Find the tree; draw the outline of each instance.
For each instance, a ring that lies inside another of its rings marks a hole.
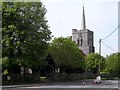
[[[100,70],[104,69],[105,65],[105,58],[97,53],[92,53],[88,55],[85,59],[86,66],[87,70],[89,70],[96,76],[97,73],[99,69],[99,63],[100,65]]]
[[[114,76],[117,76],[118,74],[118,69],[120,69],[119,66],[120,66],[118,62],[118,55],[120,55],[120,53],[114,53],[106,57],[106,66],[105,71],[110,74]]]
[[[51,33],[49,29],[48,30],[49,26],[47,25],[47,21],[45,18],[46,10],[44,6],[43,6],[41,2],[3,2],[2,7],[2,29],[2,43],[3,51],[2,49],[3,54],[3,58],[5,58],[7,57],[9,61],[7,61],[9,66],[12,68],[12,65],[17,65],[30,68],[37,69],[42,68],[44,65],[44,58],[45,58],[48,46],[48,42],[51,38]],[[13,71],[15,70],[10,70]]]
[[[70,38],[66,38],[60,37],[58,38],[53,38],[55,39],[51,42],[53,43],[50,43],[49,52],[55,61],[56,67],[60,67],[62,71],[63,71],[68,68],[82,68],[83,70],[84,64],[83,55],[81,51],[77,46],[75,42],[73,42]]]

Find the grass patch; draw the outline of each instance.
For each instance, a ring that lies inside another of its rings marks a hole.
[[[40,80],[46,80],[46,77],[40,77]]]

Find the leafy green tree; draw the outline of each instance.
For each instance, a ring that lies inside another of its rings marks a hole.
[[[59,38],[53,38],[55,39],[51,42],[53,43],[50,43],[49,52],[55,61],[56,65],[56,67],[61,67],[61,69],[63,69],[64,72],[65,68],[69,68],[67,67],[74,68],[81,68],[79,67],[83,68],[84,66],[84,64],[83,55],[81,51],[77,46],[75,42],[74,42],[69,38],[57,37]]]
[[[100,64],[100,70],[103,70],[105,66],[105,58],[97,53],[92,53],[88,55],[85,59],[86,66],[87,70],[89,70],[96,76],[98,74],[99,66]]]
[[[6,57],[8,58],[8,61],[7,61],[10,67],[15,64],[21,66],[35,69],[42,68],[44,65],[44,59],[46,55],[48,44],[48,42],[51,38],[51,33],[47,24],[47,20],[45,18],[46,10],[44,6],[43,6],[41,2],[3,2],[2,5],[2,43],[3,51],[2,49],[3,54],[3,58]],[[12,70],[10,71],[15,71],[13,70]]]
[[[119,66],[120,66],[118,60],[118,55],[120,55],[120,53],[116,53],[112,54],[106,57],[106,66],[105,71],[110,74],[114,76],[114,75],[117,76],[118,74],[118,69],[120,69]]]

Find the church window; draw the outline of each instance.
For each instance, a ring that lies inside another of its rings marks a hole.
[[[79,38],[77,41],[78,47],[79,45]]]
[[[81,38],[81,45],[82,47],[83,40]]]

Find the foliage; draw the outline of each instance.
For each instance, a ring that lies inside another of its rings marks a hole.
[[[76,43],[74,42],[69,38],[57,37],[59,38],[54,38],[54,39],[50,45],[49,50],[49,51],[51,55],[55,61],[57,67],[60,67],[61,66],[75,68],[84,67],[84,64],[83,55],[80,49],[78,48],[77,47]]]
[[[44,62],[43,59],[45,58],[47,50],[48,44],[48,42],[51,38],[51,33],[49,29],[48,30],[49,26],[47,25],[47,21],[45,18],[46,10],[44,6],[43,6],[41,2],[3,2],[2,5],[2,38],[3,36],[2,40],[3,50],[2,49],[3,54],[3,58],[6,57],[8,58],[8,64],[11,65],[12,65],[14,61],[16,64],[20,66],[32,68],[36,68],[43,67]]]
[[[120,66],[118,62],[118,55],[120,55],[120,53],[116,53],[112,54],[106,57],[106,66],[105,71],[109,73],[110,74],[112,74],[117,75],[118,73],[118,69],[120,69],[119,66]]]
[[[4,70],[3,75],[7,75],[8,74],[8,70],[6,70],[8,69]]]
[[[105,58],[97,53],[92,53],[90,54],[85,58],[86,68],[94,73],[96,73],[98,71],[99,65],[100,63],[100,70],[103,70],[105,66]]]

